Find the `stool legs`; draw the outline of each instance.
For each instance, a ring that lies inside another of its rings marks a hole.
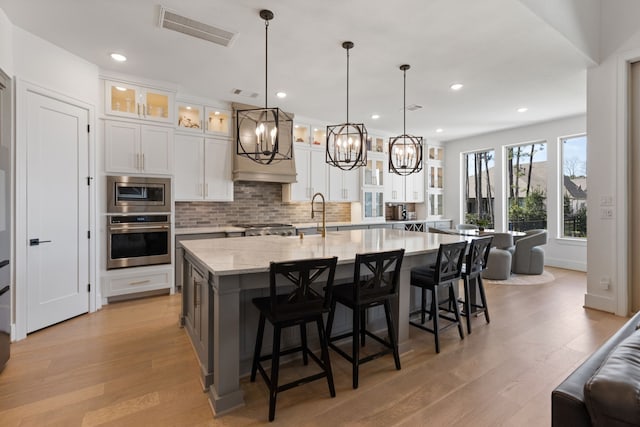
[[[318,334],[320,342],[321,348],[321,358],[324,364],[327,375],[327,380],[331,398],[336,396],[331,366],[330,362],[328,346],[328,340],[325,334],[325,328],[323,324],[322,319],[318,319],[316,322],[318,330]]]
[[[260,316],[255,348],[250,379],[251,382],[255,382],[257,370],[261,352],[265,325],[265,316],[261,314]]]
[[[388,332],[390,342],[392,346],[394,360],[396,369],[400,370],[401,368],[398,347],[398,345],[395,328],[391,314],[391,308],[389,300],[386,300],[384,303],[385,314],[387,322]]]
[[[357,306],[352,309],[353,317],[353,327],[352,350],[352,383],[353,389],[358,389],[358,380],[359,362],[360,364],[359,355],[359,343],[358,336],[361,328],[360,321],[360,308]]]
[[[269,387],[270,391],[269,408],[269,421],[273,421],[275,417],[275,410],[278,391],[279,358],[280,356],[280,348],[281,328],[274,324],[273,345],[271,375]]]
[[[486,297],[485,290],[483,285],[482,276],[479,274],[473,277],[477,286],[481,301],[480,305],[471,303],[470,297],[471,291],[471,279],[469,276],[465,276],[463,281],[464,283],[464,308],[466,317],[467,331],[470,335],[472,331],[471,324],[471,312],[472,308],[477,310],[474,312],[484,312],[485,318],[487,323],[490,323],[490,319]]]

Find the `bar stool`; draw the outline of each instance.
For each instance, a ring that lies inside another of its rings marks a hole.
[[[270,297],[254,298],[253,303],[260,312],[260,316],[250,380],[254,381],[258,370],[269,388],[269,421],[274,421],[276,401],[278,393],[309,382],[326,377],[331,397],[336,397],[322,314],[329,311],[334,277],[338,257],[309,259],[285,262],[270,262]],[[302,352],[303,362],[307,366],[309,356],[323,371],[283,385],[278,384],[280,356]],[[299,325],[301,340],[301,345],[285,350],[281,350],[281,329]],[[320,359],[307,346],[306,324],[316,322],[321,350]],[[273,346],[271,354],[261,356],[262,344],[266,319],[273,325]],[[271,359],[271,372],[269,377],[260,362]],[[281,294],[277,293],[278,288],[282,291],[284,285],[289,285],[290,292]]]
[[[462,265],[465,253],[466,241],[445,244],[440,244],[435,264],[416,267],[411,270],[410,285],[421,288],[421,309],[410,314],[421,313],[421,324],[410,320],[410,324],[414,326],[434,334],[435,340],[436,353],[440,352],[439,341],[439,331],[447,329],[457,324],[460,338],[464,340],[464,336],[457,299],[457,283],[461,276]],[[444,289],[448,288],[448,298],[447,303],[453,302],[452,306],[455,318],[440,313],[439,290],[440,286]],[[426,311],[427,291],[431,291],[431,306],[430,311]],[[434,323],[432,328],[425,326],[427,312]],[[439,319],[445,319],[451,323],[441,328],[439,324]]]
[[[405,249],[374,253],[356,254],[353,282],[335,287],[327,324],[327,335],[330,347],[347,360],[352,363],[352,385],[354,389],[358,388],[359,365],[389,353],[393,354],[396,370],[401,369],[396,332],[391,313],[390,300],[398,296],[398,287],[401,265]],[[366,313],[369,308],[384,305],[389,340],[387,341],[372,333],[366,329]],[[332,337],[331,335],[337,302],[352,309],[353,326],[352,331]],[[359,354],[359,346],[365,347],[365,339],[367,335],[387,348],[381,351],[361,358]],[[332,343],[350,336],[352,340],[352,354],[348,354]]]
[[[466,258],[466,260],[462,268],[462,276],[464,284],[464,298],[463,302],[464,310],[461,314],[466,317],[467,329],[467,333],[471,335],[471,323],[470,319],[472,314],[476,315],[480,312],[484,312],[486,322],[490,323],[488,308],[481,274],[486,268],[493,236],[478,238],[472,240]],[[470,283],[473,279],[480,295],[481,303],[479,304],[475,303],[475,291],[473,301],[470,296],[471,292]]]

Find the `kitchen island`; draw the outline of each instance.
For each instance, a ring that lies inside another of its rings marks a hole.
[[[200,361],[203,386],[217,415],[244,404],[243,393],[240,387],[240,376],[248,373],[259,315],[250,303],[253,297],[268,295],[268,277],[269,263],[308,258],[338,256],[338,266],[335,277],[337,284],[352,279],[355,255],[359,253],[406,249],[401,271],[399,297],[394,305],[394,314],[401,354],[409,350],[410,268],[424,263],[429,255],[436,252],[440,244],[458,241],[464,237],[391,229],[365,229],[359,230],[327,232],[326,239],[319,235],[303,236],[259,236],[236,238],[183,241],[184,260],[183,311],[181,321],[189,335]],[[291,335],[283,337],[284,345],[296,339]],[[336,314],[336,322],[349,316]]]

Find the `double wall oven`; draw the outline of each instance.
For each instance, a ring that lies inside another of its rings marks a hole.
[[[171,178],[154,178],[123,176],[107,176],[107,270],[111,269],[171,263]]]

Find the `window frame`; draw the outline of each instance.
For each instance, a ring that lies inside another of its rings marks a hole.
[[[588,145],[588,136],[586,132],[580,132],[580,133],[558,136],[557,140],[558,152],[558,201],[557,199],[558,209],[557,215],[558,219],[557,236],[556,235],[557,240],[561,242],[577,244],[582,247],[581,243],[586,245],[588,238],[588,228],[587,231],[587,237],[564,236],[564,141],[570,139],[582,137],[585,137],[586,141],[585,144]],[[585,145],[585,169],[586,177],[588,180],[587,159],[588,150]],[[588,203],[588,199],[585,199],[585,203]]]

